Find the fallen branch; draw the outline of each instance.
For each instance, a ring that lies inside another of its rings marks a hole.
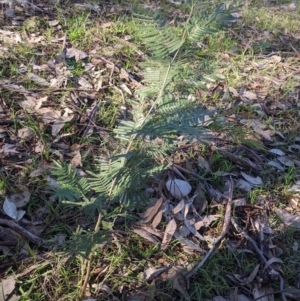
[[[283,301],[287,301],[284,290],[284,281],[280,274],[270,265],[269,265],[268,261],[265,257],[262,252],[259,248],[254,240],[243,230],[242,230],[233,217],[231,218],[231,222],[237,231],[241,234],[250,242],[257,253],[261,259],[266,265],[266,266],[270,267],[271,271],[270,269],[269,275],[275,276],[279,276],[278,277],[280,281],[280,286],[281,296]]]
[[[43,240],[37,236],[33,234],[13,221],[12,220],[0,219],[0,223],[1,225],[5,225],[9,227],[17,232],[28,239],[35,244],[39,245],[43,243]]]
[[[224,238],[227,235],[230,223],[231,217],[232,202],[233,202],[232,198],[233,192],[233,182],[231,176],[230,179],[230,183],[228,200],[226,208],[222,231],[220,235],[212,247],[202,260],[184,277],[188,280],[187,281],[205,264],[208,259],[215,251],[218,246]]]

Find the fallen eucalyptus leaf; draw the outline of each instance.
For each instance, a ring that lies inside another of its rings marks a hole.
[[[236,184],[236,187],[245,191],[252,191],[250,190],[254,187],[253,186],[249,184],[249,183],[242,179],[239,179]]]
[[[183,199],[182,199],[173,210],[172,210],[174,214],[176,214],[180,212],[181,212],[181,210],[185,207],[185,203]]]
[[[140,222],[143,223],[148,223],[156,214],[160,208],[163,202],[163,198],[159,198],[152,207],[148,208],[144,214],[140,214],[140,216],[144,219]]]
[[[300,229],[300,215],[295,214],[291,214],[286,211],[281,209],[280,209],[275,210],[275,211],[285,224],[289,226],[294,227],[298,229]]]
[[[1,280],[0,285],[0,299],[1,301],[6,300],[11,301],[15,301],[20,299],[21,298],[12,293],[15,289],[16,283],[14,276],[9,276],[6,278]]]
[[[3,210],[7,216],[8,216],[17,221],[21,220],[25,214],[27,212],[22,210],[17,210],[17,209],[16,205],[12,202],[7,199],[9,198],[5,198],[5,200],[3,204]]]
[[[293,192],[300,192],[300,180],[297,181],[297,182],[288,189],[288,191]]]
[[[241,172],[241,174],[247,182],[249,182],[251,185],[260,186],[263,184],[261,178],[257,176],[256,178],[250,176],[243,172]]]
[[[20,208],[25,206],[29,202],[31,195],[29,191],[24,191],[24,192],[17,194],[12,195],[9,197],[7,197],[8,201],[13,202],[15,204],[16,208]]]
[[[152,267],[147,269],[143,272],[143,276],[146,281],[147,279],[147,281],[152,279],[158,276],[166,270],[166,267],[158,269],[152,268]]]
[[[284,156],[285,154],[282,150],[278,149],[271,149],[270,152],[279,156]]]
[[[275,161],[270,161],[266,164],[274,167],[275,167],[280,170],[283,171],[284,169],[284,167],[279,163]]]
[[[281,156],[283,157],[279,157],[277,158],[279,162],[288,167],[294,167],[294,162],[287,157]]]
[[[134,229],[133,232],[139,235],[145,239],[153,243],[158,243],[158,240],[153,236],[145,230],[141,229]]]
[[[192,241],[182,236],[177,231],[174,233],[174,237],[179,241],[181,245],[187,247],[192,250],[196,251],[200,253],[205,253],[205,250],[201,248]]]
[[[165,250],[168,246],[176,230],[177,226],[175,219],[171,219],[173,220],[170,220],[165,230],[165,232],[163,240],[161,246],[161,250]]]

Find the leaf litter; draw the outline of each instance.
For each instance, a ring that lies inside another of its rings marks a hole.
[[[279,93],[284,87],[284,80],[291,75],[300,77],[296,69],[297,63],[279,54],[263,55],[255,60],[249,59],[243,76],[248,77],[251,72],[255,73],[256,80],[251,79],[241,87],[235,86],[228,89],[241,111],[235,115],[236,123],[249,129],[249,136],[254,143],[262,141],[263,148],[246,149],[234,144],[232,140],[226,143],[222,139],[210,149],[210,155],[205,155],[194,149],[197,158],[191,167],[173,173],[181,179],[171,179],[164,187],[169,193],[167,198],[159,196],[145,213],[140,215],[142,219],[133,231],[151,243],[159,245],[162,251],[186,252],[193,261],[194,266],[202,266],[202,260],[196,265],[199,255],[209,258],[219,248],[218,239],[226,234],[228,240],[234,242],[233,252],[251,253],[262,259],[247,273],[227,275],[233,282],[237,292],[247,285],[247,296],[235,293],[235,300],[259,299],[264,300],[274,300],[274,292],[268,283],[256,284],[256,279],[275,276],[274,282],[284,276],[279,257],[284,254],[279,241],[275,241],[276,231],[269,223],[267,218],[257,218],[275,211],[286,226],[299,229],[299,211],[291,213],[289,203],[282,203],[286,210],[276,208],[274,201],[266,200],[261,208],[249,205],[249,199],[243,202],[244,191],[252,192],[256,189],[266,189],[270,183],[280,183],[286,179],[287,172],[299,167],[300,139],[288,132],[291,109],[300,111],[295,103],[299,102],[297,88],[286,97],[274,97],[271,93]],[[105,94],[109,86],[131,95],[138,82],[133,80],[128,71],[117,65],[113,58],[103,55],[93,55],[98,49],[80,49],[71,43],[52,60],[48,59],[16,62],[21,75],[0,81],[1,92],[9,92],[14,98],[14,104],[19,111],[13,120],[11,105],[5,97],[1,98],[0,158],[4,161],[0,171],[10,177],[22,177],[24,166],[31,166],[35,154],[42,154],[47,147],[53,155],[72,164],[73,168],[83,167],[86,151],[85,146],[69,143],[66,128],[71,125],[74,132],[83,138],[96,133],[108,140],[105,130],[101,132],[95,122],[96,110],[96,91]],[[29,229],[37,218],[29,209],[31,205],[31,193],[21,187],[17,189],[25,192],[16,194],[14,190],[6,187],[2,209],[6,215],[1,221],[2,233],[11,229],[17,233],[15,243],[22,237],[39,246],[41,239]],[[57,54],[57,45],[66,38],[57,19],[50,20],[52,8],[45,2],[38,5],[27,1],[23,10],[13,4],[6,8],[4,12],[11,26],[19,26],[34,13],[38,15],[45,13],[53,33],[51,45]],[[163,264],[169,267],[154,268],[150,267],[144,270],[145,280],[151,282],[155,292],[161,279],[171,281],[172,287],[188,301],[188,278],[187,259],[173,267],[169,266],[165,259]],[[1,30],[0,56],[9,59],[14,58],[9,46],[22,44],[47,46],[45,37],[37,33],[27,36],[17,31]],[[234,213],[236,217],[225,224],[231,226],[218,237],[218,228],[222,222],[224,210],[228,203],[228,189],[224,190],[208,177],[202,178],[196,177],[203,173],[223,179],[224,183],[231,177],[236,196]],[[293,210],[299,210],[299,202],[295,194],[299,193],[299,173],[295,172],[295,180],[288,189],[293,195]],[[223,170],[224,166],[214,167],[212,156],[219,153],[233,165],[233,171]],[[50,143],[37,134],[36,128],[24,123],[24,114],[34,118],[40,131],[51,133]],[[46,177],[49,166],[43,168],[29,167],[31,178]],[[89,76],[81,75],[74,77],[71,72],[77,64],[89,71]],[[280,282],[280,290],[290,297],[297,296],[297,287],[285,288]],[[99,6],[86,3],[80,7],[99,13]],[[40,204],[41,215],[49,215],[50,209]],[[295,3],[280,8],[286,11],[295,11]],[[105,22],[99,26],[106,29],[114,26],[114,22]],[[242,112],[245,104],[251,105],[252,113]],[[11,248],[6,249],[1,237],[1,250],[12,254]],[[103,291],[112,294],[109,286],[102,284]],[[223,296],[215,296],[212,300],[229,300]],[[248,28],[252,40],[257,36]],[[12,126],[16,122],[20,123],[17,130]],[[156,267],[162,264],[157,260],[153,260]],[[15,285],[10,275],[6,280]],[[234,54],[227,54],[230,61]],[[177,249],[176,240],[182,246]],[[268,260],[261,257],[263,251]],[[55,180],[48,177],[51,182],[55,185]],[[19,224],[7,217],[22,222]],[[157,196],[154,189],[152,197]],[[52,157],[47,163],[51,165]],[[265,247],[262,251],[258,245]],[[31,85],[24,84],[27,80]],[[240,259],[236,261],[241,265]]]

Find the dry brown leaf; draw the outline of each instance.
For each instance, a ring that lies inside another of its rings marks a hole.
[[[231,87],[228,88],[228,89],[231,94],[233,94],[234,97],[239,97],[240,96],[238,92],[235,88]]]
[[[143,225],[142,228],[143,229],[151,234],[152,234],[162,239],[163,239],[164,235],[164,234],[161,230],[155,229],[150,226]]]
[[[180,212],[182,211],[180,210],[183,210],[185,206],[185,202],[183,198],[176,206],[173,210],[172,210],[174,214],[176,214]]]
[[[273,141],[273,138],[272,140],[271,135],[273,132],[274,131],[264,130],[266,127],[262,122],[256,119],[241,119],[240,122],[241,123],[245,125],[251,126],[253,130],[264,138],[269,141]]]
[[[214,188],[211,184],[207,184],[206,186],[206,190],[210,197],[215,200],[218,201],[222,201],[220,200],[224,199],[224,195],[218,190]]]
[[[288,148],[290,152],[299,152],[300,150],[300,145],[294,144],[293,145],[289,145]]]
[[[158,276],[162,273],[167,269],[166,267],[158,269],[156,269],[152,267],[147,269],[143,272],[143,276],[146,281],[147,279],[147,281],[152,279]]]
[[[291,186],[288,190],[288,191],[296,193],[297,191],[299,194],[300,190],[300,180],[297,180],[299,181],[295,181],[297,182]]]
[[[210,171],[210,167],[208,162],[205,159],[205,158],[199,155],[197,156],[198,158],[198,167],[202,169],[206,172],[209,172]]]
[[[268,151],[279,156],[284,156],[285,154],[282,150],[278,149],[271,149]]]
[[[255,287],[253,290],[253,295],[254,299],[259,299],[261,301],[275,301],[273,293],[272,295],[273,290],[272,287],[265,287],[259,288],[256,284]]]
[[[76,62],[80,60],[84,59],[88,57],[88,54],[87,53],[82,51],[75,48],[68,48],[66,51],[66,57],[69,58],[75,58]]]
[[[28,140],[32,139],[35,135],[35,133],[31,128],[25,127],[26,128],[19,129],[18,132],[18,137],[23,140]]]
[[[17,194],[12,195],[9,197],[6,198],[11,202],[13,202],[16,206],[18,208],[24,207],[29,202],[31,195],[29,191],[25,190],[24,192]]]
[[[174,234],[174,236],[180,243],[183,247],[187,247],[188,249],[196,251],[200,253],[204,253],[206,252],[205,250],[201,248],[192,241],[187,239],[181,235],[180,234],[180,233],[176,231]]]
[[[3,147],[0,149],[0,154],[9,155],[13,154],[17,154],[20,153],[16,150],[17,146],[15,144],[11,144],[5,143],[1,146]]]
[[[158,240],[153,236],[145,230],[141,229],[134,229],[133,232],[139,235],[145,239],[153,243],[158,243]]]
[[[79,150],[76,151],[72,153],[74,154],[75,153],[74,157],[72,158],[71,163],[72,167],[75,168],[79,166],[81,166],[82,168],[81,155]]]
[[[212,222],[217,220],[218,218],[219,220],[220,215],[216,214],[217,215],[207,215],[203,217],[201,217],[201,220],[196,222],[194,225],[196,230],[198,230],[202,227],[208,227]]]
[[[286,211],[281,209],[280,209],[275,210],[275,211],[285,224],[289,226],[294,227],[298,229],[300,229],[300,215],[298,214],[291,214]]]
[[[241,96],[246,98],[250,100],[255,100],[257,99],[257,95],[255,93],[248,91],[244,91],[244,92]]]
[[[171,219],[167,225],[166,229],[165,230],[164,237],[161,246],[161,250],[165,250],[168,246],[176,230],[177,226],[175,219]]]
[[[179,291],[182,296],[186,301],[190,301],[191,300],[187,291],[186,284],[186,283],[178,268],[174,267],[169,271],[168,276],[168,278],[172,284],[172,286],[175,290]]]
[[[267,165],[269,165],[277,168],[278,170],[283,171],[284,169],[284,167],[279,163],[275,161],[272,160],[268,162],[267,161]]]
[[[66,123],[72,120],[74,116],[72,115],[63,115],[65,116],[61,116],[55,120],[52,126],[52,136],[57,136],[61,129],[64,127],[65,123]]]
[[[187,218],[187,216],[189,209],[189,207],[191,203],[189,203],[185,205],[184,220],[184,224],[188,229],[191,233],[201,240],[203,240],[203,238],[197,231],[194,225],[193,226]]]
[[[248,191],[252,191],[250,190],[254,187],[253,186],[249,184],[249,183],[242,179],[239,179],[236,184],[236,187],[243,190]]]
[[[161,209],[160,209],[154,218],[152,222],[153,229],[154,228],[156,228],[160,223],[161,222],[164,210],[163,208]]]
[[[206,208],[208,203],[205,195],[205,191],[204,186],[202,183],[198,183],[198,185],[196,189],[193,204],[194,206],[199,215],[201,215],[201,213],[205,211]]]
[[[46,87],[50,86],[50,83],[48,81],[41,77],[33,73],[29,73],[28,76],[31,80],[38,84],[42,86],[46,86]]]
[[[260,177],[259,176],[255,177],[255,178],[248,175],[244,172],[241,172],[241,174],[247,182],[249,182],[250,185],[261,186],[263,183]]]
[[[107,22],[102,24],[101,23],[100,28],[107,28],[111,27],[115,25],[115,22]]]
[[[185,226],[184,225],[180,227],[179,231],[178,231],[181,236],[186,237],[191,233],[189,229]]]
[[[0,285],[0,300],[8,300],[15,301],[19,299],[21,297],[17,297],[13,292],[15,288],[16,282],[14,278],[14,276],[10,276],[5,279],[2,279]],[[13,296],[10,296],[9,299],[7,299],[9,295],[10,295],[13,294]]]
[[[280,156],[282,157],[278,157],[277,160],[285,166],[290,167],[294,167],[294,162],[289,158],[285,156]]]
[[[148,223],[155,215],[160,208],[163,202],[163,198],[162,197],[156,201],[154,205],[146,210],[145,214],[143,214],[143,220],[139,221],[142,223]]]

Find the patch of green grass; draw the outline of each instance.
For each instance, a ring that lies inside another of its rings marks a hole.
[[[115,127],[117,118],[119,114],[119,105],[112,103],[113,104],[103,105],[101,106],[97,115],[97,121],[101,126],[109,129],[113,129]]]
[[[69,40],[72,41],[81,41],[85,39],[86,31],[87,31],[86,24],[89,17],[89,15],[87,14],[83,14],[78,16],[70,18],[67,22],[68,29],[67,31]]]
[[[44,263],[38,263],[36,269],[32,272],[24,277],[18,286],[18,290],[21,296],[20,301],[34,300],[32,301],[39,300],[43,301],[50,300],[75,300],[77,291],[74,285],[78,280],[78,272],[77,268],[73,269],[78,265],[74,261],[67,265],[63,265],[64,259],[58,256],[52,258]],[[53,267],[49,270],[49,263]]]
[[[264,195],[269,192],[264,188],[258,188],[260,187],[256,188],[255,188],[248,192],[247,197],[248,200],[250,204],[254,205],[257,204],[258,200],[261,195]]]
[[[213,35],[209,35],[203,42],[203,45],[199,51],[199,55],[202,56],[213,56],[217,55],[221,50],[223,53],[227,51],[235,53],[240,49],[236,40],[231,37],[228,32],[224,31],[219,32]]]
[[[294,167],[288,167],[285,173],[284,174],[282,181],[283,186],[289,188],[295,181],[296,178],[297,180],[296,173],[297,169]]]
[[[210,299],[216,296],[226,296],[230,290],[234,288],[235,284],[231,284],[228,280],[227,275],[233,276],[234,274],[238,274],[242,277],[249,276],[253,269],[257,263],[257,261],[254,257],[252,258],[243,253],[237,254],[239,253],[234,254],[228,249],[226,250],[219,251],[214,254],[203,268],[199,269],[195,278],[190,284],[191,286],[190,291],[189,289],[190,297],[194,300],[203,300],[206,298]]]
[[[249,7],[244,13],[244,20],[246,25],[253,25],[257,28],[262,31],[268,31],[273,34],[277,35],[284,32],[287,33],[295,33],[299,31],[300,25],[300,21],[298,17],[297,19],[298,12],[294,11],[290,12],[278,7],[274,8],[261,7],[260,9],[254,8]]]
[[[213,155],[212,158],[212,169],[215,170],[215,169],[219,171],[227,172],[231,172],[232,170],[232,163],[221,155],[217,150]]]

